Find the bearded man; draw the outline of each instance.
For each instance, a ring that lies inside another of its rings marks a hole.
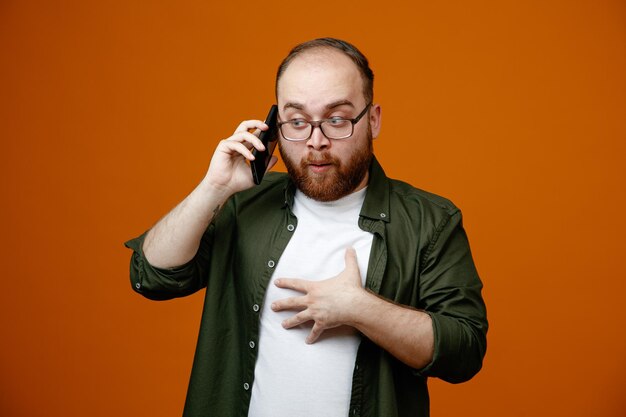
[[[289,173],[268,173],[260,185],[255,187],[248,163],[254,159],[252,149],[265,150],[257,135],[269,127],[260,120],[243,121],[232,136],[218,143],[205,177],[192,193],[145,234],[125,244],[134,250],[131,262],[131,280],[134,290],[151,299],[182,297],[206,287],[204,311],[184,413],[188,417],[213,416],[299,416],[429,416],[427,377],[436,377],[455,383],[468,380],[480,370],[486,349],[487,322],[481,283],[473,262],[460,211],[450,201],[387,177],[374,155],[372,143],[381,130],[381,106],[373,101],[373,73],[365,56],[351,44],[337,39],[323,38],[297,45],[280,65],[276,79],[280,154]]]

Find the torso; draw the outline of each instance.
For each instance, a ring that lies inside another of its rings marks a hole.
[[[280,323],[285,319],[294,315],[296,311],[274,312],[270,307],[272,301],[302,294],[274,286],[274,280],[278,278],[300,278],[310,280],[322,280],[335,276],[345,268],[344,255],[345,249],[350,246],[355,248],[363,284],[366,276],[373,235],[360,229],[358,225],[359,214],[366,190],[362,189],[335,202],[321,203],[310,199],[298,192],[292,209],[299,222],[293,236],[277,264],[266,293],[260,321],[260,335],[249,416],[260,417],[347,415],[349,410],[353,371],[356,354],[360,341],[360,336],[353,328],[345,326],[325,331],[315,344],[306,344],[305,340],[311,329],[313,323],[306,323],[296,328],[285,330]]]

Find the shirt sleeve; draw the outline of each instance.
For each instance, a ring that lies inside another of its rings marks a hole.
[[[148,262],[143,252],[143,243],[147,232],[134,239],[125,242],[125,246],[133,250],[130,262],[130,279],[133,290],[149,299],[158,300],[163,300],[181,297],[194,293],[207,285],[207,276],[210,248],[212,244],[213,230],[212,224],[202,237],[199,249],[194,258],[185,264],[174,268],[159,268],[152,265]]]
[[[424,308],[432,319],[434,334],[434,355],[431,363],[417,373],[420,375],[437,377],[449,382],[458,383],[466,381],[473,377],[481,368],[486,349],[486,335],[488,327],[485,304],[481,295],[482,283],[475,268],[466,234],[462,226],[461,212],[457,211],[440,223],[421,262],[420,297]]]

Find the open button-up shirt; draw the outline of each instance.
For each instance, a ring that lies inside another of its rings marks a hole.
[[[453,383],[466,381],[480,370],[486,350],[487,319],[485,306],[481,295],[482,285],[473,262],[467,237],[463,228],[461,212],[448,200],[387,177],[377,160],[373,158],[367,192],[359,217],[359,227],[374,234],[366,281],[366,288],[395,303],[423,310],[432,317],[435,341],[433,361],[423,369],[412,369],[363,336],[353,373],[350,416],[429,416],[427,377],[437,377]],[[168,270],[152,267],[143,256],[142,247],[145,234],[125,243],[133,251],[130,275],[133,289],[147,298],[161,300],[185,296],[206,287],[204,310],[184,412],[184,417],[247,416],[254,374],[259,334],[259,315],[270,278],[297,225],[297,220],[291,210],[295,188],[285,173],[268,173],[261,185],[232,196],[204,234],[197,255],[185,265]]]

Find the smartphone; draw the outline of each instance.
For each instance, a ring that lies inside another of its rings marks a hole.
[[[259,138],[265,147],[265,151],[258,151],[255,147],[253,150],[253,154],[256,158],[250,163],[254,183],[259,185],[266,171],[274,150],[278,142],[278,137],[277,120],[278,110],[277,105],[272,105],[272,106],[266,118],[265,123],[270,127],[266,130],[261,132]]]

